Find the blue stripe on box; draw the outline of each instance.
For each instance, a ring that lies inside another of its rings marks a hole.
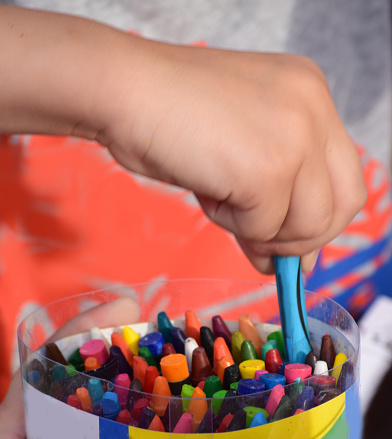
[[[129,426],[109,420],[104,418],[99,418],[99,439],[129,439]]]

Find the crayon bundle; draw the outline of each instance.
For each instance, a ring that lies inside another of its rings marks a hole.
[[[297,415],[331,400],[351,387],[355,380],[353,367],[344,352],[336,352],[331,336],[326,333],[322,338],[319,352],[309,351],[304,364],[286,362],[282,334],[278,326],[260,336],[260,330],[245,313],[235,322],[226,322],[218,314],[203,325],[194,311],[186,311],[184,320],[174,324],[164,311],[158,314],[156,323],[148,325],[149,331],[141,324],[108,330],[92,329],[89,334],[83,334],[83,344],[74,347],[69,355],[62,353],[61,341],[47,344],[41,352],[45,358],[33,358],[25,366],[25,376],[28,382],[37,389],[79,410],[123,424],[154,431],[180,433],[205,433],[238,431],[274,422]]]

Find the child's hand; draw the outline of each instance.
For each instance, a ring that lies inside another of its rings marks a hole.
[[[311,60],[290,55],[258,54],[169,45],[141,39],[92,22],[65,16],[4,8],[0,14],[0,40],[4,46],[0,53],[0,100],[4,103],[0,115],[0,132],[21,132],[77,135],[96,140],[108,147],[113,156],[127,169],[181,186],[194,191],[207,215],[215,222],[234,234],[251,261],[261,272],[273,272],[272,255],[302,255],[304,271],[311,269],[319,248],[341,232],[365,203],[366,190],[357,153],[337,114],[322,72]],[[13,59],[14,74],[10,72],[9,59]]]
[[[53,335],[48,341],[55,341],[70,335],[87,331],[96,326],[101,327],[114,327],[134,323],[138,321],[140,309],[137,303],[129,297],[125,297],[120,299],[95,307],[77,316],[68,322]],[[21,376],[19,369],[15,374],[7,394],[4,400],[0,406],[0,438],[13,439],[25,439],[26,433],[24,418],[24,407]]]

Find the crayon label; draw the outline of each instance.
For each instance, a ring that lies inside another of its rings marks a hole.
[[[150,431],[127,426],[81,411],[40,392],[23,380],[23,384],[26,412],[27,439],[33,439],[37,438],[44,439],[62,438],[111,439],[117,438],[122,439],[160,439],[172,437],[179,439],[189,439],[190,434],[173,434]],[[256,438],[261,437],[295,439],[359,439],[361,435],[361,422],[358,391],[359,385],[358,380],[348,391],[332,400],[304,413],[276,422],[255,428],[234,432],[217,434],[218,438],[239,439]]]

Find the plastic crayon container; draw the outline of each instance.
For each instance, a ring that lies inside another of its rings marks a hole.
[[[306,292],[305,297],[313,356],[309,353],[306,365],[286,364],[279,334],[279,309],[275,286],[248,282],[213,280],[177,280],[135,285],[119,290],[102,290],[71,297],[48,305],[30,314],[18,327],[18,335],[26,417],[27,439],[73,438],[100,439],[122,438],[147,439],[182,438],[201,435],[223,438],[356,439],[361,437],[361,422],[359,402],[359,329],[350,314],[335,302],[316,293]],[[54,345],[45,343],[60,327],[83,311],[130,294],[141,304],[140,322],[117,328],[102,328],[56,340]],[[333,359],[323,338],[327,335],[334,348]],[[332,361],[326,369],[321,366]]]

